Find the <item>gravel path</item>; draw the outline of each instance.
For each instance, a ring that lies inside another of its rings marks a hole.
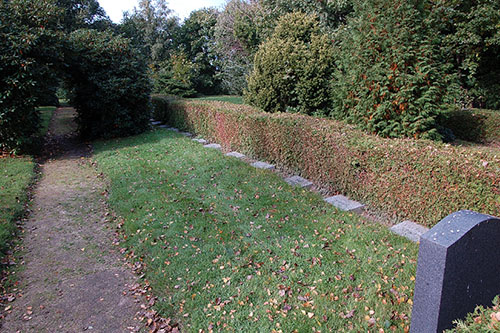
[[[123,263],[117,246],[113,245],[114,230],[107,227],[104,185],[87,159],[89,149],[74,138],[75,126],[73,121],[74,109],[60,108],[56,112],[51,125],[46,152],[48,156],[42,164],[42,177],[35,191],[31,215],[24,226],[24,269],[19,273],[21,284],[14,301],[10,303],[1,332],[122,332],[139,331],[139,323],[141,296],[133,296],[134,275]]]

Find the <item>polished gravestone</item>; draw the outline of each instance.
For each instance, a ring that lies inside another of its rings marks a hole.
[[[500,218],[464,210],[452,214],[448,216],[427,232],[421,236],[417,267],[417,272],[411,323],[411,332],[415,333],[426,332],[441,332],[445,329],[452,327],[452,322],[457,319],[463,319],[468,313],[473,312],[477,305],[489,306],[496,295],[500,294]]]

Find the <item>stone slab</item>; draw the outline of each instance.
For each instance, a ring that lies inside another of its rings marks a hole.
[[[157,127],[167,129],[170,127],[167,125],[161,125]]]
[[[160,125],[163,123],[160,121],[153,121],[150,123],[154,126]]]
[[[313,185],[313,183],[306,179],[296,175],[291,177],[285,178],[285,181],[289,184],[293,186],[298,186],[307,189],[311,188]]]
[[[240,159],[245,157],[246,156],[238,152],[230,152],[224,155],[228,156],[238,158]]]
[[[271,164],[265,163],[267,162],[258,161],[253,163],[250,165],[256,168],[268,170],[274,170],[275,168],[275,166]]]
[[[207,144],[207,141],[205,139],[199,138],[196,138],[192,139],[192,140],[202,144]]]
[[[362,213],[365,207],[366,206],[358,202],[351,200],[346,197],[342,195],[337,195],[335,196],[329,197],[325,199],[324,200],[328,203],[333,205],[341,210],[350,212],[359,213],[357,214]]]
[[[187,137],[191,137],[194,135],[188,132],[179,132],[180,134],[185,136]]]
[[[168,129],[175,132],[180,132],[179,129],[173,127],[169,127]]]
[[[474,311],[476,305],[491,306],[493,298],[500,293],[500,285],[499,281],[500,273],[500,248],[499,244],[500,234],[500,218],[471,211],[464,210],[449,215],[420,237],[419,251],[411,320],[410,332],[414,333],[427,332],[441,332],[445,329],[453,327],[453,320],[462,319],[469,313]]]
[[[414,242],[419,242],[420,238],[423,234],[429,230],[429,229],[414,222],[410,221],[405,221],[390,228],[391,231],[401,236],[405,237]]]
[[[221,150],[221,145],[219,144],[207,144],[203,146],[206,148]]]

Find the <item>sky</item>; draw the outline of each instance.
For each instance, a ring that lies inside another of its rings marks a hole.
[[[226,0],[168,0],[168,7],[173,10],[178,17],[182,20],[189,16],[190,12],[194,10],[206,7],[214,7],[221,8],[226,2]],[[114,23],[119,23],[122,17],[122,13],[125,11],[131,11],[133,8],[138,6],[138,0],[98,0],[99,3]]]

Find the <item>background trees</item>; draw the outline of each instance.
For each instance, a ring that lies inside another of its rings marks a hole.
[[[53,63],[58,61],[62,57],[61,50],[60,36],[56,29],[62,13],[61,9],[48,2],[13,0],[8,2],[0,1],[0,150],[15,151],[21,149],[27,149],[34,143],[40,120],[35,108],[40,98],[39,90],[44,90],[45,82],[52,80]]]
[[[284,111],[311,114],[320,112],[326,115],[330,103],[329,96],[329,82],[334,69],[333,46],[327,35],[321,32],[317,16],[296,12],[281,17],[272,36],[260,46],[256,54],[254,67],[248,78],[248,88],[245,92],[245,100],[250,103],[270,112]]]
[[[406,136],[439,139],[437,119],[439,115],[457,98],[454,76],[449,73],[449,67],[443,60],[438,45],[434,44],[435,34],[429,27],[423,1],[416,0],[406,1],[369,0],[355,3],[355,16],[349,20],[347,29],[339,31],[336,37],[337,42],[337,70],[332,87],[334,107],[331,114],[335,117],[357,124],[363,129],[388,137]]]
[[[95,136],[107,133],[129,133],[134,111],[125,104],[146,103],[144,93],[150,91],[150,81],[154,93],[173,94],[185,97],[223,93],[244,94],[247,101],[271,112],[298,112],[334,117],[356,124],[361,128],[388,137],[405,136],[439,139],[448,132],[448,110],[459,106],[500,108],[500,2],[493,0],[413,0],[408,1],[368,0],[299,1],[295,0],[229,0],[222,10],[206,8],[195,11],[182,23],[173,15],[165,0],[141,0],[138,7],[125,15],[120,25],[110,22],[97,0],[11,0],[0,2],[1,53],[0,80],[2,92],[0,96],[0,149],[14,149],[29,145],[38,122],[34,106],[41,101],[54,101],[54,93],[63,80],[73,83],[75,92],[89,96],[91,86],[117,103],[129,116],[115,110],[101,97],[93,101],[125,121],[103,120],[107,115],[90,114],[100,106],[75,97],[74,102],[89,112],[89,117],[80,116],[82,133]],[[144,116],[138,116],[136,129],[144,128]],[[104,131],[99,125],[117,126],[117,131]],[[84,47],[83,41],[95,42],[96,48]],[[87,58],[76,62],[78,50]],[[137,100],[129,100],[126,94],[137,94]],[[131,81],[130,90],[119,86]],[[93,72],[95,81],[84,82]],[[113,76],[106,79],[104,68]],[[100,122],[94,130],[90,122]],[[102,58],[96,56],[102,48]]]
[[[129,135],[143,131],[148,126],[150,83],[145,62],[131,46],[129,40],[116,36],[110,28],[100,31],[104,26],[103,22],[109,22],[94,1],[65,1],[45,0],[35,1],[14,0],[0,2],[0,150],[16,151],[29,149],[35,139],[40,120],[35,108],[40,100],[40,93],[58,85],[60,77],[67,80],[72,88],[72,100],[79,114],[80,134],[86,137]],[[74,32],[75,27],[85,27]]]

